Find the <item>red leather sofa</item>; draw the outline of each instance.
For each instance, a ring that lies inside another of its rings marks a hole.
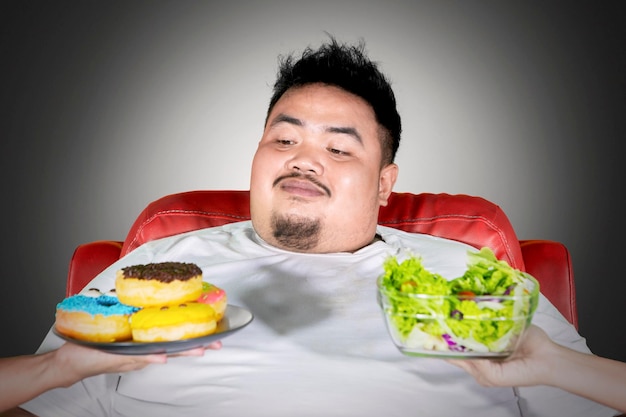
[[[499,259],[507,260],[513,267],[526,271],[538,279],[542,292],[574,326],[578,326],[574,279],[570,255],[567,248],[560,242],[539,239],[519,241],[509,220],[501,208],[485,199],[469,195],[392,193],[387,206],[380,208],[379,224],[411,232],[424,233],[461,241],[478,248],[485,246],[490,247]],[[188,231],[250,219],[249,204],[249,192],[242,190],[207,190],[182,192],[165,196],[149,204],[139,215],[123,241],[100,240],[83,244],[77,247],[70,262],[66,291],[68,295],[77,293],[96,275],[118,259],[147,241]]]

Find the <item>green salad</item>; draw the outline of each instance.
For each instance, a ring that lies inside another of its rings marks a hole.
[[[384,264],[384,273],[378,280],[380,299],[392,336],[401,350],[423,350],[465,352],[507,352],[530,321],[537,305],[539,285],[535,279],[526,273],[511,267],[504,261],[498,260],[492,251],[486,247],[477,252],[469,251],[466,271],[462,276],[449,280],[426,269],[423,265],[421,257],[412,255],[400,262],[396,257],[389,257]]]

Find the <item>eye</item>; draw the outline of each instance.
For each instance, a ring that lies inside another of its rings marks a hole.
[[[348,152],[344,151],[340,149],[334,148],[327,148],[329,152],[335,155],[342,156],[348,156],[351,154]]]
[[[295,142],[294,140],[286,139],[276,139],[276,144],[280,146],[287,146],[295,144]]]

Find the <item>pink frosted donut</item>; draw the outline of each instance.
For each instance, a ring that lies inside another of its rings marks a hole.
[[[217,321],[221,320],[224,316],[227,304],[227,298],[226,294],[224,290],[214,285],[207,282],[203,282],[202,290],[202,294],[197,300],[197,302],[210,305],[215,311]]]

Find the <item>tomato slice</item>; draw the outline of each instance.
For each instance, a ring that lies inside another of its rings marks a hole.
[[[464,290],[457,293],[458,296],[462,298],[473,298],[477,295],[472,291],[468,290]]]

